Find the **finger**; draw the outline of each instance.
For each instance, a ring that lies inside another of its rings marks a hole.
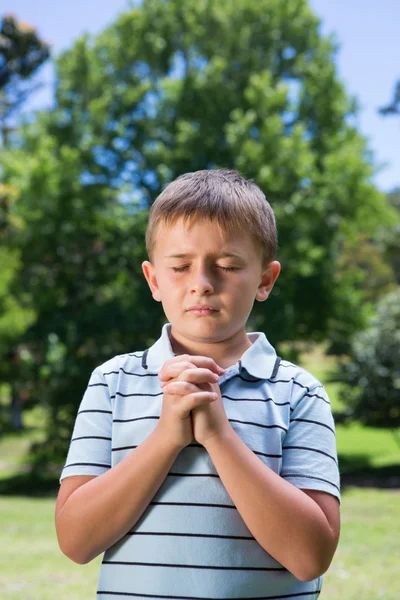
[[[217,364],[215,360],[209,357],[202,356],[196,355],[187,355],[188,360],[200,368],[206,368],[216,373],[221,374],[225,372],[225,370]]]
[[[191,383],[197,384],[206,383],[214,384],[219,381],[219,375],[213,372],[208,369],[202,368],[196,368],[194,369],[186,369],[178,376],[178,380],[183,381],[187,381]]]
[[[211,392],[198,392],[196,393],[190,394],[182,398],[182,408],[184,408],[186,414],[194,409],[210,404],[218,399],[218,395]]]
[[[198,387],[190,382],[180,381],[175,380],[171,383],[168,383],[163,386],[163,394],[183,396],[198,392],[200,391]]]
[[[185,361],[176,362],[174,363],[164,364],[158,376],[161,381],[167,381],[173,378],[177,378],[183,371],[191,369],[197,369],[196,365],[186,359]]]
[[[202,356],[183,354],[168,360],[164,364],[159,374],[159,378],[162,380],[165,380],[165,374],[168,369],[174,365],[181,362],[186,363],[187,368],[199,367],[200,368],[207,368],[212,371],[220,375],[221,375],[226,371],[221,367],[211,358]]]

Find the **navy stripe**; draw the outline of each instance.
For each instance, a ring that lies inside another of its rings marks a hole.
[[[281,458],[283,454],[269,454],[258,451],[251,449],[254,454],[266,457],[277,458]],[[130,449],[134,449],[138,447],[138,445],[130,445],[128,446],[124,446],[120,447],[112,448],[112,452],[117,451],[121,451]],[[203,446],[194,444],[189,444],[189,445],[184,448],[186,448],[190,447],[199,448],[205,450]],[[110,438],[103,438],[106,439],[112,439]],[[82,439],[80,438],[75,438],[78,439]]]
[[[126,371],[122,366],[120,369],[124,374],[129,375],[140,377],[158,377],[158,373],[137,373]]]
[[[316,397],[322,400],[327,404],[330,405],[330,402],[325,398],[317,394],[313,394],[307,393],[299,400],[297,404],[303,399],[306,397]],[[313,389],[315,389],[314,387]]]
[[[175,473],[171,472],[166,476],[187,477],[208,477],[219,478],[219,474],[207,473],[203,473],[205,474],[199,473]]]
[[[253,422],[243,421],[235,419],[229,419],[229,422],[233,423],[232,422],[244,424],[251,425],[267,429],[276,428],[282,429],[283,431],[287,432],[287,429],[282,426],[278,425],[266,425],[258,423]]]
[[[323,478],[316,477],[314,476],[304,475],[296,473],[284,473],[286,474],[281,473],[281,477],[286,478],[292,477],[297,478],[301,478],[311,479],[324,482],[334,487],[340,492],[340,488],[335,484],[330,481]]]
[[[162,396],[163,394],[163,392],[158,393],[154,394],[150,393],[137,393],[125,394],[117,391],[116,394],[117,395],[123,397],[153,397]]]
[[[300,592],[292,594],[256,597],[240,597],[219,599],[214,597],[185,596],[150,594],[142,594],[130,592],[123,592],[105,591],[101,590],[97,591],[97,594],[113,595],[134,597],[153,598],[172,600],[280,600],[284,598],[293,598],[301,596],[320,594],[321,589],[314,590],[316,591]]]
[[[96,387],[98,386],[107,387],[109,386],[105,383],[95,383],[91,384],[88,384],[88,387]]]
[[[296,449],[310,451],[319,453],[328,457],[334,461],[336,464],[336,458],[325,452],[324,451],[308,447],[300,446],[283,446],[282,449],[285,450],[298,450]]]
[[[65,468],[69,468],[75,466],[91,466],[102,467],[111,468],[111,465],[107,464],[96,463],[78,462],[76,463],[72,463],[64,466],[64,470]]]
[[[233,423],[237,423],[250,425],[259,427],[267,429],[276,428],[282,429],[283,431],[287,432],[287,429],[282,426],[278,425],[265,425],[260,423],[244,421],[239,420],[235,419],[229,419],[229,422]],[[145,417],[141,417],[129,419],[113,419],[113,423],[121,423],[137,421],[143,420],[154,419],[159,419],[159,416],[147,416]]]
[[[84,409],[82,410],[81,410],[77,413],[78,415],[84,413],[97,413],[112,414],[112,411],[99,409]]]
[[[319,425],[329,429],[334,435],[335,433],[334,429],[324,423],[318,421],[306,419],[298,418],[294,418],[296,419],[292,419],[291,422],[300,422],[311,423]]]
[[[101,439],[109,441],[111,441],[112,438],[111,437],[99,436],[82,436],[78,437],[72,438],[71,442],[84,439]]]
[[[220,508],[235,509],[237,508],[233,505],[219,504],[195,503],[175,502],[161,502],[153,501],[149,503],[151,504],[149,505],[155,505],[178,506],[186,506],[197,507],[216,508]]]
[[[142,417],[127,419],[113,419],[113,423],[123,423],[136,421],[154,419],[159,419],[159,416],[145,416],[147,417]]]
[[[291,407],[290,410],[292,412],[294,411],[302,400],[307,397],[315,397],[320,399],[330,406],[330,401],[321,396],[317,394],[306,393],[298,400],[295,407]],[[313,388],[311,389],[315,389],[317,388]]]
[[[222,394],[222,398],[225,398],[229,400],[240,402],[244,401],[259,402],[267,403],[268,402],[272,401],[275,405],[280,406],[290,405],[290,401],[281,403],[277,402],[272,398],[269,397],[265,399],[266,398],[235,398]]]
[[[252,450],[254,454],[267,457],[276,458],[282,458],[282,454],[271,454],[263,453],[258,451]]]
[[[277,356],[276,359],[272,374],[271,373],[271,378],[275,378],[278,372],[281,360],[281,357]]]
[[[251,536],[236,536],[232,535],[212,534],[190,533],[161,532],[148,532],[136,531],[132,531],[125,534],[130,536],[137,535],[159,536],[172,537],[192,537],[197,538],[228,539],[247,540],[255,542],[255,538]]]
[[[269,377],[268,380],[271,384],[284,383],[290,383],[292,380],[294,385],[297,385],[302,388],[307,390],[307,392],[310,392],[310,390],[318,388],[322,388],[325,387],[321,384],[316,386],[314,386],[311,388],[302,384],[295,380],[294,376],[288,380],[282,380],[270,381]]]
[[[150,563],[140,562],[118,561],[103,560],[101,564],[108,564],[128,566],[134,565],[139,566],[175,568],[206,569],[206,570],[239,571],[288,571],[283,567],[250,567],[222,566],[194,565],[167,563]]]
[[[147,357],[149,350],[150,349],[146,349],[143,353],[141,359],[142,357],[142,369],[143,367],[146,371],[148,368],[147,361]]]

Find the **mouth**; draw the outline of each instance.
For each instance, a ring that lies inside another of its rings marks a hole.
[[[188,310],[191,314],[194,314],[198,316],[209,316],[218,312],[220,312],[218,310],[211,307],[205,307],[200,306],[196,307],[193,307]]]

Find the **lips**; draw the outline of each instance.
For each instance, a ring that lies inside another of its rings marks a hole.
[[[196,305],[189,308],[188,311],[196,310],[197,311],[219,311],[213,307],[208,305]]]

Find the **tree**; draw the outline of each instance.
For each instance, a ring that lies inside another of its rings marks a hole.
[[[28,297],[16,292],[18,285],[18,272],[22,269],[20,249],[11,247],[11,238],[16,235],[17,228],[21,226],[19,221],[9,217],[12,205],[16,201],[17,190],[11,186],[0,184],[0,263],[1,267],[0,272],[0,356],[7,353],[15,340],[20,337],[34,320],[34,313]],[[0,374],[4,374],[4,360],[0,368]]]
[[[13,15],[5,15],[0,20],[0,128],[3,146],[7,146],[9,132],[13,129],[8,120],[20,109],[37,85],[33,86],[31,79],[38,69],[49,57],[49,45],[40,38],[35,30],[27,23],[18,21]]]
[[[363,326],[372,308],[361,284],[354,293],[355,284],[365,277],[364,267],[355,264],[352,271],[339,263],[347,242],[360,234],[373,235],[377,222],[390,224],[394,214],[371,182],[373,164],[362,138],[350,123],[355,107],[335,75],[333,42],[320,36],[319,23],[304,0],[216,1],[145,0],[140,6],[120,15],[115,23],[95,38],[82,37],[57,60],[56,107],[37,116],[36,122],[22,129],[18,146],[4,157],[4,170],[8,184],[16,186],[20,192],[16,214],[28,224],[19,239],[24,284],[34,297],[37,319],[22,339],[36,357],[35,391],[51,408],[47,448],[64,452],[70,436],[71,425],[91,368],[115,354],[149,346],[158,336],[164,318],[160,306],[152,301],[139,265],[145,257],[144,234],[147,210],[164,184],[181,173],[202,168],[235,167],[261,185],[274,208],[278,223],[283,271],[267,304],[256,305],[249,327],[265,329],[271,342],[330,339],[337,351],[348,347],[352,334]]]
[[[18,395],[15,388],[17,376],[16,370],[20,360],[17,344],[19,339],[35,319],[35,313],[30,301],[29,293],[21,288],[18,274],[22,271],[21,250],[15,240],[17,233],[24,225],[22,220],[14,214],[14,206],[18,197],[18,188],[1,182],[4,177],[0,170],[0,344],[0,380],[8,382],[11,388],[11,396],[14,400],[14,406],[18,405]],[[32,91],[37,87],[32,84],[32,77],[49,56],[49,46],[41,40],[35,30],[26,23],[18,22],[13,15],[5,15],[0,20],[0,153],[9,145],[9,135],[17,121],[18,113]]]
[[[380,114],[385,115],[383,116],[391,115],[395,114],[396,115],[400,114],[400,80],[395,84],[393,94],[393,98],[390,104],[379,109]]]
[[[256,306],[253,322],[257,328],[267,323],[272,342],[309,338],[319,341],[327,336],[343,352],[351,334],[362,327],[369,311],[362,294],[355,303],[351,290],[364,272],[340,274],[337,263],[345,240],[359,234],[372,235],[378,220],[389,225],[391,217],[384,198],[371,183],[372,166],[364,141],[349,122],[355,108],[337,79],[333,60],[335,49],[330,40],[319,37],[318,22],[304,0],[283,3],[267,0],[252,7],[248,1],[188,2],[149,0],[138,8],[119,17],[118,21],[95,40],[83,38],[59,60],[58,104],[64,108],[64,141],[84,146],[85,175],[89,181],[111,186],[121,186],[144,206],[150,205],[164,183],[182,172],[217,166],[234,166],[263,186],[276,212],[280,234],[280,258],[284,269],[267,306]]]
[[[400,224],[399,219],[395,219],[391,226],[382,229],[377,236],[377,241],[380,251],[384,254],[387,264],[390,264],[394,273],[397,284],[400,285]],[[400,188],[396,188],[387,195],[389,203],[397,213],[397,214],[400,219]]]
[[[394,431],[400,427],[400,406],[399,401],[400,383],[400,287],[388,294],[378,303],[376,310],[366,330],[357,334],[353,339],[351,352],[349,360],[340,364],[334,380],[342,382],[342,389],[341,396],[347,407],[346,414],[348,420],[357,420],[368,426],[390,428]]]
[[[10,117],[15,116],[35,87],[32,83],[32,77],[49,56],[49,45],[40,39],[36,31],[28,23],[20,22],[12,15],[5,15],[0,20],[0,131],[2,139],[3,151],[8,143],[8,135],[12,128],[9,122]],[[13,247],[13,239],[17,231],[23,227],[23,221],[13,214],[13,207],[18,197],[18,188],[0,182],[0,262],[2,269],[0,276],[0,352],[5,345],[9,346],[13,338],[18,338],[33,320],[33,310],[22,306],[27,304],[27,295],[20,294],[21,303],[11,291],[16,282],[16,274],[21,266],[19,248]],[[0,366],[0,374],[4,370]]]

